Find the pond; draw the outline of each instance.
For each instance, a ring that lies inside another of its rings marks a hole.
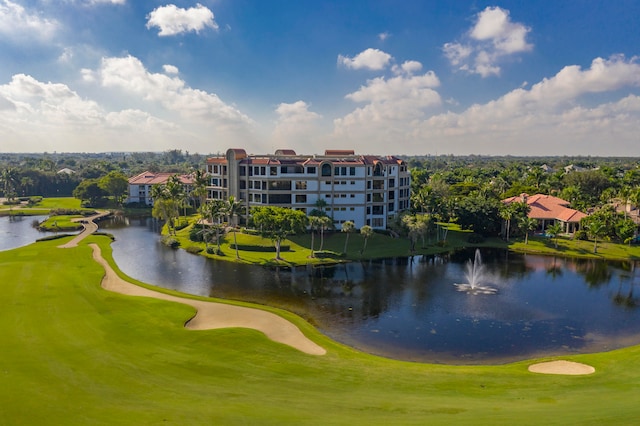
[[[40,231],[36,228],[37,224],[46,219],[46,216],[6,216],[0,218],[0,251],[12,249],[30,244],[34,242],[38,239],[51,234],[49,233]]]
[[[121,269],[130,276],[148,283],[192,294],[248,301],[279,307],[295,312],[313,323],[326,335],[345,344],[370,353],[402,360],[464,364],[499,363],[541,356],[603,351],[640,343],[640,301],[635,295],[635,284],[640,274],[637,262],[607,262],[512,254],[499,250],[482,250],[483,284],[496,292],[489,294],[460,291],[455,284],[468,282],[466,269],[469,261],[474,258],[474,250],[467,250],[448,255],[357,262],[330,267],[302,267],[276,270],[209,259],[180,250],[169,249],[159,242],[158,229],[154,220],[122,218],[101,222],[100,227],[115,235],[114,258]]]

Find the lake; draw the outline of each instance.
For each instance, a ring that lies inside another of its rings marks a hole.
[[[157,223],[151,218],[116,218],[99,223],[102,229],[115,235],[114,258],[124,272],[141,281],[191,294],[248,301],[287,309],[304,317],[333,339],[366,352],[402,360],[464,364],[499,363],[541,356],[603,351],[640,343],[640,302],[634,293],[639,274],[637,262],[608,262],[513,254],[502,250],[482,250],[483,284],[495,290],[496,294],[473,294],[458,291],[455,284],[468,282],[465,276],[468,262],[474,258],[474,250],[465,250],[453,254],[356,262],[330,267],[303,266],[291,269],[273,269],[209,259],[166,247],[160,243]]]

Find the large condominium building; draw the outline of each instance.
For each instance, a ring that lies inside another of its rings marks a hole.
[[[390,219],[410,207],[410,174],[404,161],[392,156],[382,157],[366,155],[356,155],[352,150],[328,150],[322,155],[298,155],[292,150],[277,150],[274,155],[249,155],[242,149],[228,149],[225,156],[208,158],[206,168],[210,176],[209,199],[226,199],[231,196],[243,201],[248,212],[251,207],[270,205],[286,207],[309,213],[313,209],[323,209],[333,220],[338,230],[345,221],[353,221],[357,228],[368,225],[376,229],[385,229]]]

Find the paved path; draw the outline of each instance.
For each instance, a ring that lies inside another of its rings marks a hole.
[[[109,215],[111,213],[107,211],[100,211],[96,214],[88,217],[78,218],[72,219],[72,222],[82,222],[83,227],[83,231],[82,231],[70,241],[63,245],[57,247],[61,248],[69,248],[76,247],[80,241],[98,230],[98,225],[94,221],[98,219]]]

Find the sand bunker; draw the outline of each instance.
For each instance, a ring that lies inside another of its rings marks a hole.
[[[570,375],[587,375],[595,372],[595,368],[585,364],[563,360],[556,360],[558,361],[553,361],[534,364],[529,366],[528,369],[531,372],[545,374]]]
[[[120,278],[101,255],[100,247],[95,244],[88,244],[93,250],[93,258],[105,268],[105,276],[102,281],[102,287],[107,290],[127,295],[148,297],[180,303],[194,307],[197,311],[196,315],[184,326],[189,329],[196,330],[215,329],[237,327],[254,329],[262,332],[271,340],[288,345],[305,353],[313,355],[326,355],[326,350],[307,338],[295,325],[281,317],[272,313],[265,311],[213,302],[202,301],[174,296],[155,291],[132,284]]]

